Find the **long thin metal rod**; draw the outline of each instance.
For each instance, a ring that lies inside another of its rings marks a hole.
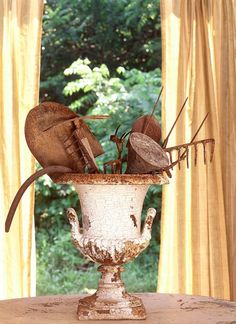
[[[201,129],[207,118],[209,114],[209,112],[208,112],[203,120],[195,134],[192,139],[190,143],[194,143],[193,142]]]
[[[178,163],[183,160],[187,157],[187,149],[185,149],[185,150],[175,162],[171,163],[171,165],[170,165],[164,169],[167,173],[169,177],[171,177],[170,170],[172,168]],[[208,112],[201,123],[194,135],[189,144],[192,144],[194,141],[196,137],[201,129],[207,118],[209,114],[209,112]],[[178,144],[177,148],[179,146]]]
[[[161,95],[163,91],[164,87],[162,85],[162,87],[159,94],[157,99],[152,110],[151,115],[150,115],[147,123],[144,129],[143,134],[145,134],[147,130],[151,120],[152,116],[153,116],[156,109],[158,105]]]
[[[169,138],[179,118],[187,102],[188,98],[189,97],[187,97],[184,102],[177,116],[175,121],[170,130],[166,138],[163,143],[162,147],[165,148],[166,148]]]
[[[62,166],[48,166],[36,172],[27,179],[21,186],[17,192],[12,203],[7,216],[5,223],[5,232],[9,232],[14,215],[20,200],[23,195],[25,191],[29,186],[33,182],[38,178],[43,175],[46,174],[60,173],[64,173],[73,172],[70,168]]]
[[[77,116],[72,118],[66,119],[65,120],[54,123],[47,127],[48,128],[43,129],[43,132],[45,132],[54,127],[58,125],[63,123],[63,124],[68,122],[72,122],[77,119],[84,120],[103,120],[111,117],[107,114],[100,115],[84,116]]]
[[[207,118],[209,114],[209,112],[208,112],[201,123],[194,135],[190,142],[190,144],[192,144],[200,131]],[[180,160],[185,159],[187,151],[186,149],[185,152],[184,151],[180,157]]]

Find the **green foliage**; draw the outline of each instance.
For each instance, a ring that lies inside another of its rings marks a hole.
[[[159,68],[149,72],[144,72],[134,69],[129,71],[122,67],[117,68],[118,77],[112,77],[107,65],[103,64],[101,66],[92,68],[89,59],[84,60],[78,59],[70,67],[65,70],[65,75],[75,77],[67,85],[64,90],[65,95],[74,96],[77,94],[78,98],[71,103],[70,107],[75,110],[80,114],[84,115],[109,114],[110,118],[104,121],[90,121],[91,128],[101,143],[106,153],[98,161],[100,166],[109,159],[114,158],[116,154],[115,145],[108,140],[110,136],[120,124],[119,134],[130,131],[133,121],[144,114],[150,113],[155,102],[161,86],[161,78]],[[160,122],[160,105],[155,113]]]
[[[37,295],[60,294],[86,292],[90,289],[95,289],[99,275],[96,273],[94,264],[86,259],[72,246],[70,230],[69,226],[59,227],[61,228],[51,227],[48,232],[44,229],[38,230],[37,235]]]
[[[95,66],[105,63],[112,72],[116,71],[117,67],[121,65],[128,69],[137,68],[147,72],[161,66],[160,14],[160,8],[159,0],[46,0],[43,22],[42,59],[41,99],[51,100],[68,103],[61,93],[66,83],[63,77],[63,70],[78,57],[84,58],[88,57]]]
[[[43,228],[37,232],[37,295],[64,294],[92,293],[96,289],[100,275],[97,271],[97,265],[87,259],[78,251],[72,245],[69,225],[59,229],[51,228],[47,233]],[[121,275],[129,292],[140,292],[147,291],[151,292],[156,290],[157,272],[157,257],[159,248],[153,239],[151,245],[135,260],[125,266],[126,271]]]
[[[36,182],[35,189],[35,223],[37,228],[43,228],[47,230],[53,227],[60,229],[63,225],[67,223],[65,216],[65,210],[70,207],[77,209],[79,208],[78,197],[76,192],[72,186],[64,185],[59,185],[52,182],[48,176],[40,177]]]

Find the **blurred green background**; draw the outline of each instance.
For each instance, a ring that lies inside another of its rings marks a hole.
[[[43,26],[40,101],[59,101],[68,106],[80,115],[107,114],[111,116],[108,120],[98,121],[90,121],[89,126],[102,145],[106,153],[97,159],[98,164],[101,170],[104,162],[108,161],[116,156],[115,144],[109,141],[110,135],[114,133],[117,126],[121,125],[118,136],[129,131],[134,120],[144,114],[150,113],[159,93],[161,86],[161,49],[160,6],[159,1],[145,0],[47,0],[45,6]],[[66,208],[73,206],[81,217],[79,202],[74,188],[66,185],[56,185],[47,177],[42,177],[36,182],[35,203],[35,214],[37,257],[37,295],[60,294],[87,292],[92,292],[96,288],[99,276],[96,270],[97,266],[88,260],[78,251],[74,247],[71,242],[69,225],[65,215]],[[122,276],[128,290],[132,292],[155,291],[157,283],[157,270],[160,240],[159,233],[161,194],[161,186],[151,186],[144,202],[143,219],[148,207],[153,207],[157,209],[157,215],[154,222],[152,239],[149,247],[136,259],[125,266],[126,270]],[[155,114],[160,122],[160,103]]]

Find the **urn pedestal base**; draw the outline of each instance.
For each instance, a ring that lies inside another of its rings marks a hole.
[[[125,290],[124,285],[120,277],[120,273],[123,269],[122,265],[131,261],[139,255],[149,244],[151,237],[152,224],[156,213],[155,208],[149,208],[142,229],[141,226],[141,215],[144,199],[148,189],[151,184],[161,184],[165,183],[164,178],[159,175],[155,176],[151,175],[99,174],[67,174],[66,176],[58,178],[58,183],[73,183],[79,196],[82,216],[82,222],[83,226],[80,226],[78,218],[75,211],[71,208],[67,209],[67,214],[71,227],[72,240],[77,249],[92,261],[102,265],[98,269],[102,274],[97,290],[95,294],[79,300],[77,312],[78,320],[142,320],[146,318],[146,311],[140,298],[128,294]]]
[[[83,320],[100,320],[111,319],[115,320],[134,319],[146,319],[146,312],[142,302],[140,298],[127,294],[125,291],[124,285],[120,277],[120,272],[123,271],[123,267],[119,265],[110,266],[102,265],[98,269],[102,274],[97,291],[94,295],[83,298],[79,302],[77,311],[78,319]]]

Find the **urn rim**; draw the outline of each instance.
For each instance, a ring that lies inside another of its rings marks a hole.
[[[91,184],[98,185],[102,184],[107,185],[116,184],[139,185],[149,185],[156,184],[161,185],[169,183],[167,176],[163,174],[157,174],[153,175],[149,174],[92,174],[70,173],[64,173],[55,178],[54,177],[54,182],[60,184]]]

